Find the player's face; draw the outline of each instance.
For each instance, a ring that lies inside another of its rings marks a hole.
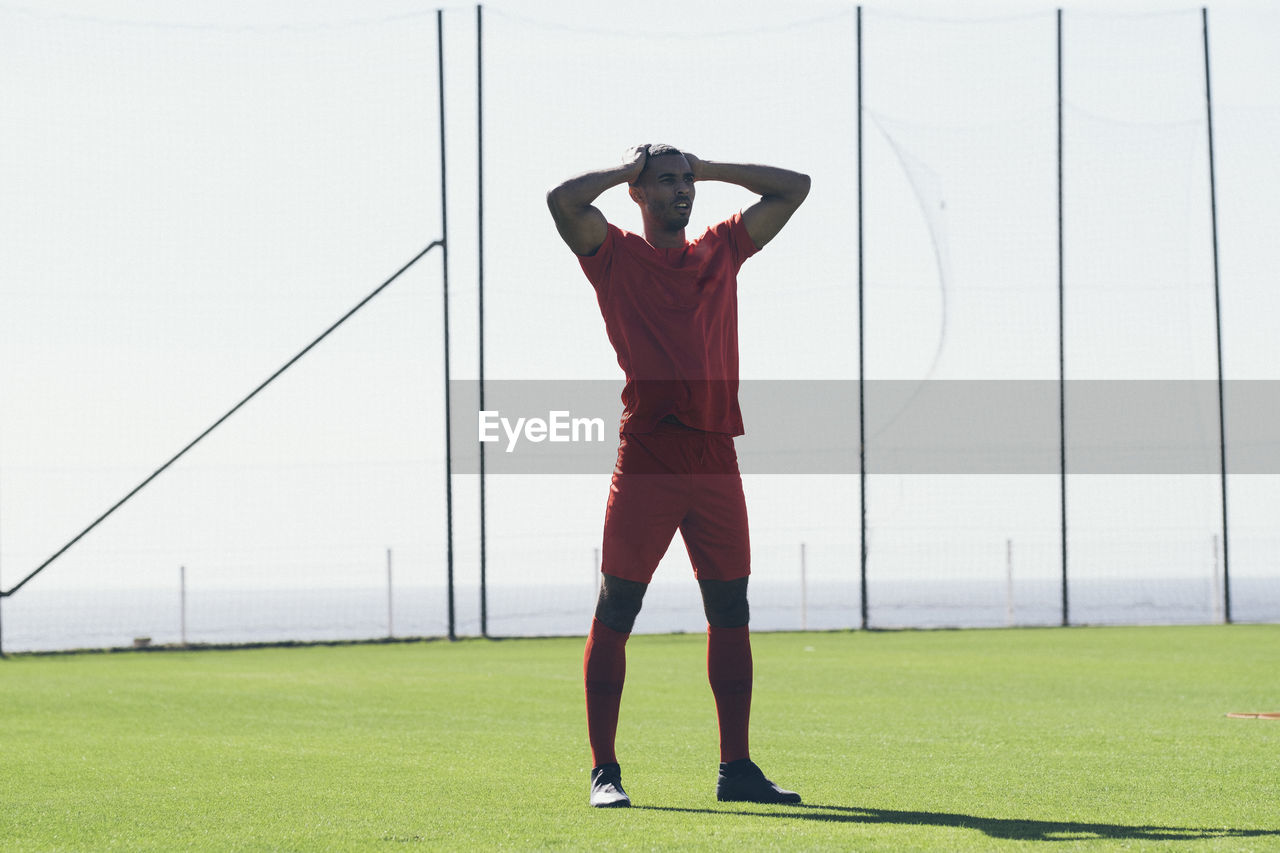
[[[681,230],[688,224],[695,194],[693,172],[686,158],[679,154],[666,154],[648,160],[638,185],[642,194],[642,203],[648,215],[667,228],[674,230]]]

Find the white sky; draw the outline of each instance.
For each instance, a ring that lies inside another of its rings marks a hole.
[[[8,589],[440,233],[434,8],[416,1],[204,3],[50,1],[0,4],[0,580]],[[639,20],[633,3],[493,2],[485,6],[486,369],[491,378],[610,379],[619,374],[591,293],[545,214],[544,191],[572,173],[608,164],[635,141],[669,141],[709,158],[770,162],[810,172],[815,191],[786,232],[743,270],[741,321],[743,378],[857,377],[854,6],[809,0],[789,3],[649,4]],[[1057,378],[1054,9],[1047,3],[869,3],[864,12],[867,376],[874,378]],[[443,574],[440,261],[435,253],[36,582],[51,587],[167,583],[180,563],[226,583],[344,583],[379,574],[385,547],[396,547],[407,578],[436,582]],[[1097,2],[1065,5],[1067,366],[1069,378],[1216,378],[1201,31],[1198,6]],[[1226,373],[1231,378],[1276,378],[1280,315],[1274,290],[1280,185],[1280,8],[1229,2],[1210,4]],[[1029,543],[1029,575],[1057,573],[1057,478],[878,478],[867,491],[876,577],[1003,573],[1006,539]],[[1211,573],[1221,508],[1216,478],[1075,478],[1070,502],[1078,577]],[[503,584],[589,575],[608,475],[490,485],[490,578]],[[475,7],[445,11],[454,377],[476,376]],[[857,569],[857,483],[851,478],[761,478],[748,482],[759,573],[803,540],[831,548],[809,571],[842,577]],[[1275,478],[1233,477],[1233,570],[1274,575]],[[458,578],[472,585],[478,562],[475,480],[459,479],[456,496]],[[751,202],[739,188],[701,186],[694,225],[708,224]],[[638,225],[621,190],[600,200],[614,222]]]

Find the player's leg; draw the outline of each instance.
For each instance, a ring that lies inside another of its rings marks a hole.
[[[635,619],[640,610],[647,584],[605,574],[602,579],[597,605],[584,652],[584,673],[588,734],[594,769],[617,767],[615,741],[626,668],[625,647]],[[592,805],[627,805],[609,792],[600,792],[601,782],[593,770]],[[611,784],[621,793],[620,778],[616,780],[606,779],[603,784]]]
[[[602,584],[584,655],[584,674],[589,740],[593,757],[591,804],[595,806],[627,806],[631,802],[622,789],[615,745],[621,698],[626,670],[625,645],[641,607],[648,582],[670,543],[684,509],[684,486],[677,476],[630,472],[633,468],[646,472],[655,468],[655,459],[663,453],[662,442],[643,436],[624,436],[607,506],[603,541]]]
[[[749,609],[747,598],[747,577],[731,580],[699,579],[704,608],[708,623],[707,662],[708,678],[715,698],[720,734],[720,762],[730,762],[749,757],[749,723],[753,676],[753,666],[748,625]]]
[[[715,700],[720,734],[721,763],[716,795],[720,800],[771,803],[799,803],[800,795],[781,789],[769,781],[749,757],[749,728],[753,678],[753,663],[749,629],[748,578],[750,570],[750,546],[745,500],[731,439],[709,439],[706,466],[712,473],[698,478],[694,505],[680,526],[701,589],[708,626],[707,663],[708,677]]]
[[[626,668],[625,646],[636,616],[639,612],[647,585],[604,574],[595,613],[587,640],[584,655],[584,674],[588,735],[593,761],[589,802],[593,807],[629,807],[630,801],[621,784],[621,771],[614,751],[621,698]]]
[[[767,778],[749,756],[748,734],[753,678],[753,663],[748,623],[747,581],[746,577],[727,581],[699,578],[708,624],[707,669],[716,705],[719,725],[721,760],[717,785],[717,798],[722,801],[740,801],[777,804],[800,803],[800,796],[794,792],[782,789]]]
[[[715,699],[720,739],[720,761],[726,763],[749,758],[749,725],[753,680],[753,663],[748,622],[747,577],[730,580],[699,579],[708,626],[707,633],[707,675]]]
[[[700,588],[708,624],[707,674],[715,699],[719,725],[721,762],[730,762],[749,757],[748,738],[752,683],[752,660],[748,625],[749,619],[747,588],[750,565],[749,527],[744,493],[732,441],[727,436],[704,435],[704,447],[699,454],[701,472],[695,479],[695,498],[680,528]]]

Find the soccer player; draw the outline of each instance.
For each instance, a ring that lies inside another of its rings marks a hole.
[[[739,405],[736,276],[740,266],[778,233],[808,195],[809,176],[776,167],[712,162],[667,145],[643,145],[629,150],[620,165],[578,175],[550,191],[547,200],[557,228],[595,289],[608,335],[626,377],[617,465],[612,478],[603,533],[602,584],[585,650],[584,671],[589,741],[593,757],[589,804],[598,807],[629,807],[615,752],[615,738],[625,671],[625,646],[652,575],[679,528],[701,590],[708,626],[707,669],[717,709],[720,739],[719,801],[799,803],[799,794],[776,787],[749,758],[748,729],[753,674],[747,589],[750,561],[747,514],[733,437],[744,433]],[[761,198],[690,242],[685,233],[699,181],[736,183]],[[593,203],[603,192],[624,182],[641,212],[644,236],[617,229]]]

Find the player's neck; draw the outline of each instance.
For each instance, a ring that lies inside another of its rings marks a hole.
[[[682,248],[687,244],[684,228],[674,231],[658,227],[652,227],[646,224],[645,231],[645,239],[653,247],[662,249],[671,248]]]

